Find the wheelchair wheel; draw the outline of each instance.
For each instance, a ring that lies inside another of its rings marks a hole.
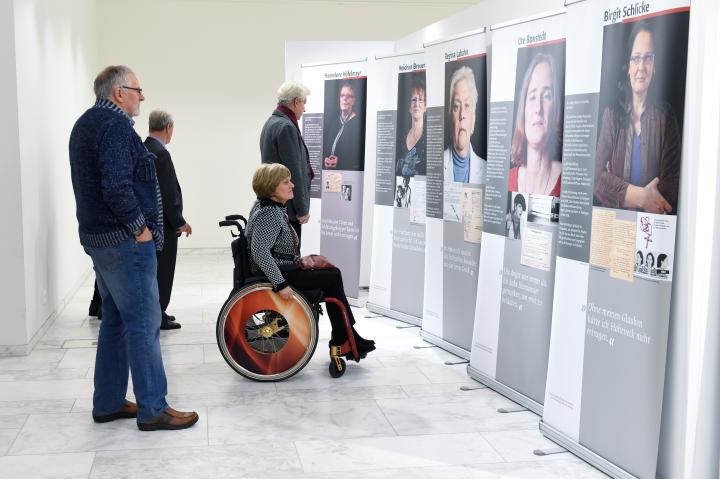
[[[318,327],[313,310],[301,294],[296,291],[292,300],[284,301],[272,291],[272,285],[268,283],[256,283],[244,287],[230,296],[221,309],[217,322],[216,333],[218,345],[222,355],[228,364],[238,373],[250,379],[258,381],[280,381],[292,376],[302,369],[310,360],[315,350],[318,339]]]

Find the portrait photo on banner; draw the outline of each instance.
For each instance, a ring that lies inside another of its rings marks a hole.
[[[357,78],[326,80],[324,94],[323,135],[323,147],[321,167],[325,170],[364,171],[366,98],[367,78]]]
[[[562,145],[564,110],[566,44],[564,38],[518,49],[517,59],[513,121],[508,182],[508,191],[519,192],[536,195],[560,197],[562,165]]]
[[[417,176],[425,176],[427,171],[426,152],[426,79],[425,70],[418,70],[398,74],[397,132],[396,136],[395,173],[398,184],[404,183],[401,178],[411,178]]]
[[[604,26],[601,76],[598,115],[598,131],[593,193],[593,205],[604,207],[673,215],[677,213],[686,76],[689,11],[675,11],[671,13]]]
[[[486,83],[487,65],[486,56],[483,54],[471,56],[455,61],[445,63],[445,82],[444,165],[444,173],[446,181],[479,184],[484,182],[484,178],[487,143],[486,127],[487,117],[487,94]]]

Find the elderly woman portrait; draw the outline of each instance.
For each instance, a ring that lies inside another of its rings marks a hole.
[[[653,82],[659,59],[656,54],[654,33],[646,22],[638,22],[632,29],[621,67],[622,74],[615,103],[603,110],[597,143],[594,190],[594,204],[598,206],[627,209],[662,214],[676,213],[677,204],[680,164],[681,138],[677,120],[669,104],[653,101]]]
[[[257,198],[249,215],[246,232],[249,249],[250,266],[253,273],[265,275],[272,284],[274,289],[283,300],[290,300],[293,295],[290,285],[301,291],[314,290],[321,290],[325,296],[338,298],[345,306],[352,325],[355,321],[350,306],[345,295],[341,272],[336,266],[325,269],[302,269],[308,266],[308,257],[299,257],[299,243],[294,229],[289,226],[286,204],[294,198],[294,185],[291,179],[290,170],[281,164],[264,164],[257,169],[253,177],[252,186]],[[332,327],[331,346],[343,346],[343,352],[349,349],[347,334],[340,309],[335,304],[327,303],[326,307]],[[374,341],[362,338],[352,327],[360,354],[364,355],[375,349]]]
[[[350,82],[346,81],[341,86],[339,96],[339,116],[332,113],[325,118],[323,148],[324,157],[323,164],[323,169],[333,169],[357,171],[364,169],[364,124],[362,118],[356,110],[356,89]]]
[[[444,151],[444,175],[445,181],[480,184],[485,182],[485,161],[473,151],[471,140],[475,127],[476,117],[476,108],[478,101],[478,93],[474,74],[472,69],[466,66],[462,66],[454,72],[450,79],[448,113],[450,121],[450,130],[452,134],[451,143]]]
[[[410,120],[410,127],[404,138],[399,138],[397,149],[396,175],[407,177],[426,174],[425,114],[427,109],[426,102],[426,91],[424,78],[417,74],[413,74],[414,78],[410,90],[408,109]]]
[[[560,196],[561,175],[562,165],[560,159],[562,98],[560,85],[556,85],[557,73],[553,56],[543,53],[537,53],[533,58],[524,74],[517,107],[511,149],[511,157],[512,165],[509,173],[508,186],[509,191],[514,191],[554,196]]]

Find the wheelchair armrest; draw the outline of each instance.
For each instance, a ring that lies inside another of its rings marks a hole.
[[[231,215],[227,215],[224,220],[231,221],[240,221],[244,224],[246,224],[247,223],[246,218],[241,215],[237,214],[233,214]]]

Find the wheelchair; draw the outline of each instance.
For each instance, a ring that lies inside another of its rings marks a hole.
[[[334,378],[342,377],[346,370],[346,359],[359,362],[361,358],[352,331],[352,327],[344,304],[338,298],[326,297],[318,290],[300,290],[293,288],[293,299],[286,301],[274,292],[272,285],[264,276],[255,276],[251,273],[245,229],[247,221],[242,215],[230,215],[218,223],[220,227],[231,227],[232,242],[231,247],[234,264],[232,291],[219,312],[216,328],[217,344],[224,359],[232,369],[248,379],[264,382],[281,381],[294,375],[304,368],[312,357],[318,342],[318,321],[322,311],[321,302],[336,304],[342,313],[348,338],[348,347],[330,346],[329,374]]]

